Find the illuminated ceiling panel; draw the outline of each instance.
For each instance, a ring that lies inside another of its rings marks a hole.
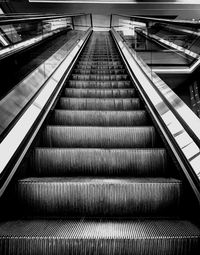
[[[169,1],[163,0],[153,0],[155,1],[149,0],[29,0],[29,2],[52,3],[108,3],[127,4],[200,4],[200,0],[167,0]]]

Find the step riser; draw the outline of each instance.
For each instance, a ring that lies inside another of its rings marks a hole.
[[[84,75],[78,74],[80,75],[74,74],[72,74],[71,78],[74,80],[81,80],[94,81],[92,80],[97,81],[95,80],[102,81],[118,81],[129,80],[129,79],[128,75],[91,75],[93,74],[89,75]]]
[[[178,182],[160,182],[162,183],[156,182],[152,184],[152,181],[148,182],[136,179],[136,182],[131,179],[127,181],[116,180],[113,182],[107,179],[105,181],[97,179],[93,181],[92,180],[80,181],[76,178],[75,180],[71,180],[68,182],[50,182],[52,181],[41,182],[19,181],[15,191],[17,204],[18,204],[21,212],[27,215],[50,216],[67,216],[71,215],[84,216],[117,216],[149,216],[164,216],[177,215],[179,213],[179,208],[181,203],[180,199],[182,192],[182,185]]]
[[[73,71],[73,74],[89,75],[114,75],[125,74],[126,72],[126,71],[122,69],[116,70],[111,71],[107,70],[102,71],[97,69],[95,70],[87,70],[77,69]]]
[[[78,64],[83,64],[85,65],[90,64],[94,66],[103,65],[109,65],[114,66],[121,65],[121,61],[102,61],[104,60],[100,61],[91,61],[87,60],[83,61],[84,60],[80,61],[82,60],[78,61]]]
[[[108,127],[104,128],[94,127],[66,127],[52,126],[48,126],[43,133],[43,145],[47,147],[68,148],[144,148],[146,147],[151,148],[156,146],[156,136],[155,129],[152,127],[123,128],[112,128]]]
[[[90,149],[53,149],[37,148],[32,155],[30,166],[32,169],[32,174],[36,176],[107,176],[123,176],[146,177],[156,176],[161,177],[170,176],[171,172],[167,164],[168,158],[165,150],[161,149],[134,149],[124,150],[120,149],[112,150]]]
[[[97,90],[99,89],[65,89],[65,94],[64,92],[65,97],[69,97],[88,98],[130,98],[135,96],[135,90],[112,90],[106,89],[108,90],[101,89]]]
[[[103,70],[110,70],[108,69],[112,70],[119,69],[124,69],[124,66],[120,65],[113,66],[111,65],[104,65],[94,66],[91,64],[86,64],[88,65],[82,64],[77,64],[76,67],[77,68],[82,70],[87,69],[91,70],[95,69],[96,71],[96,69]]]
[[[106,112],[100,111],[101,112],[95,111],[82,111],[81,113],[77,111],[56,110],[52,115],[51,124],[64,125],[90,126],[142,126],[149,125],[149,120],[146,112],[145,111],[115,112],[110,111]]]
[[[89,57],[98,58],[107,58],[105,59],[115,57],[120,59],[119,55],[114,52],[112,53],[108,53],[104,52],[100,53],[95,53],[93,50],[93,53],[91,53],[90,52]],[[88,58],[88,53],[85,53],[81,54],[81,57],[85,57]]]
[[[118,99],[120,100],[114,99],[115,100],[109,99],[84,99],[86,100],[80,99],[75,99],[61,98],[58,103],[57,105],[57,109],[79,110],[100,110],[98,111],[104,110],[102,111],[109,110],[127,111],[130,110],[137,110],[141,109],[140,107],[140,103],[139,99],[136,98],[132,99]]]
[[[111,61],[115,60],[119,61],[122,59],[118,56],[101,56],[103,55],[96,56],[92,55],[88,56],[84,55],[86,56],[82,56],[78,59],[82,61],[85,60],[100,61],[104,60],[102,61]]]
[[[123,88],[121,89],[131,88],[131,82],[129,81],[75,81],[69,80],[67,84],[66,83],[66,87],[77,88],[90,88],[95,89],[93,88],[102,89],[112,89]]]

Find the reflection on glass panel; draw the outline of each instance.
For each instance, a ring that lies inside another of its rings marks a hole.
[[[11,43],[15,43],[18,42],[22,40],[21,37],[20,32],[21,28],[20,30],[20,25],[14,25],[10,24],[8,25],[1,25],[1,29],[6,35],[10,41]]]
[[[137,61],[144,70],[150,72],[149,77],[155,84],[157,82],[155,73],[200,117],[200,82],[194,73],[200,63],[200,33],[198,28],[188,26],[186,21],[186,26],[169,23],[163,23],[153,20],[148,20],[148,18],[143,19],[135,17],[131,17],[116,15],[112,15],[112,26],[118,33],[129,48]]]
[[[43,29],[43,33],[53,31],[59,29],[72,28],[72,22],[71,17],[67,17],[69,18],[56,19],[50,20],[44,20],[42,24]]]
[[[189,67],[198,59],[197,50],[193,50],[191,53],[191,49],[196,48],[199,42],[199,51],[200,49],[200,40],[197,40],[196,35],[193,34],[189,36],[184,33],[184,31],[181,31],[174,33],[174,30],[168,28],[168,25],[164,25],[153,22],[145,23],[136,21],[131,17],[122,17],[119,15],[113,15],[112,22],[112,26],[118,31],[129,47],[135,50],[143,59],[148,65],[153,67],[176,66],[184,66]],[[191,42],[195,40],[197,41],[192,46]],[[184,48],[182,47],[184,43]]]
[[[88,15],[76,16],[73,17],[73,25],[75,30],[80,30],[84,31],[88,29],[91,25],[91,18],[89,14]]]
[[[10,45],[14,44],[31,39],[31,38],[39,36],[44,36],[47,34],[51,34],[51,32],[53,32],[57,31],[58,32],[67,29],[72,29],[72,24],[71,17],[66,17],[68,18],[54,19],[50,20],[34,21],[30,21],[13,24],[3,25],[0,26],[0,29],[8,40]],[[4,44],[3,46],[8,46],[8,44]]]
[[[17,50],[21,47],[23,49],[28,46],[32,46],[33,44],[41,41],[45,38],[50,38],[36,47],[32,48],[28,51],[24,51],[22,54],[13,56],[11,53],[10,58],[2,58],[0,62],[1,74],[1,82],[5,85],[0,88],[0,113],[2,122],[1,127],[3,132],[7,127],[26,105],[44,85],[74,48],[80,40],[84,38],[87,34],[88,30],[91,26],[90,15],[84,15],[82,16],[50,19],[46,19],[39,21],[24,22],[6,25],[2,25],[2,35],[0,29],[0,44],[2,44],[2,48],[0,48],[0,57],[4,54],[9,53],[13,50]],[[7,72],[8,69],[12,71],[12,75],[8,77]],[[7,46],[4,36],[5,34],[9,40]],[[14,61],[9,61],[10,59]]]

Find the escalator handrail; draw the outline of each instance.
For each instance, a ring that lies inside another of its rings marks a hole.
[[[136,56],[136,52],[128,47],[119,34],[112,27],[111,31],[120,50],[131,71],[134,80],[136,85],[147,105],[151,105],[152,113],[159,121],[166,134],[166,139],[172,144],[171,148],[174,152],[179,162],[200,203],[200,129],[200,120],[184,102],[148,67],[140,57]]]
[[[92,32],[92,28],[89,28],[82,38],[76,43],[67,56],[61,63],[48,80],[44,84],[40,90],[36,93],[34,97],[26,106],[26,107],[20,115],[9,132],[1,142],[0,145],[0,153],[1,157],[0,164],[0,198],[3,193],[11,180],[18,167],[26,153],[45,119],[48,113],[51,109],[64,84],[64,77],[70,73],[72,67],[82,48],[90,36]]]

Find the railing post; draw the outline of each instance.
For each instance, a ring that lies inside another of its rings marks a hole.
[[[110,29],[112,26],[112,13],[110,16]]]
[[[72,15],[71,19],[72,23],[72,28],[74,31],[74,17]]]
[[[92,14],[90,14],[91,27],[93,28],[93,21]]]

